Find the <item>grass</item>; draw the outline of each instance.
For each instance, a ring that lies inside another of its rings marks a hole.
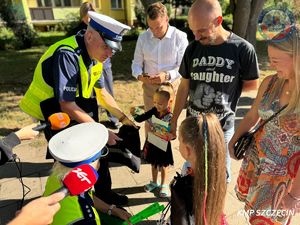
[[[24,50],[18,50],[0,51],[0,61],[1,59],[0,72],[1,76],[0,83],[0,136],[6,135],[12,131],[14,131],[23,126],[32,123],[32,119],[26,114],[19,109],[18,104],[20,100],[26,91],[32,79],[35,67],[40,57],[48,47],[42,46]],[[133,57],[135,46],[135,41],[125,41],[123,44],[123,51],[116,54],[112,59],[113,68],[112,68],[115,81],[114,86],[115,94],[115,98],[122,110],[129,115],[129,106],[142,105],[141,86],[131,75],[131,64]],[[105,115],[100,118],[106,119]]]
[[[30,49],[14,51],[16,50],[0,51],[0,59],[2,63],[0,65],[0,120],[0,136],[7,135],[8,133],[32,122],[32,119],[27,115],[19,110],[18,104],[31,82],[35,67],[40,57],[45,51],[48,48],[44,46],[37,46]],[[131,75],[131,67],[136,41],[125,41],[122,43],[123,51],[116,54],[112,59],[112,67],[114,79],[114,86],[115,98],[121,109],[129,116],[129,107],[143,104],[141,84],[134,79]],[[257,43],[257,51],[262,78],[272,73],[269,68],[267,53],[266,42],[260,39]],[[39,40],[41,43],[49,45],[49,40],[56,41],[64,37],[61,33],[57,33],[55,37],[49,37],[49,34],[43,34],[44,36]],[[102,115],[100,118],[105,119],[106,117]]]
[[[38,37],[35,41],[34,44],[37,46],[43,45],[47,46],[60,40],[64,38],[65,38],[65,32],[59,31],[60,32],[56,31],[55,32],[51,31],[53,32],[38,32]]]

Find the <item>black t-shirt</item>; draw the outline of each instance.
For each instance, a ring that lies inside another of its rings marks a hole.
[[[191,42],[187,48],[182,61],[179,71],[183,78],[190,79],[189,99],[188,110],[188,115],[198,116],[200,112],[212,112],[216,113],[221,122],[224,130],[230,129],[234,124],[234,117],[237,103],[242,91],[243,80],[254,80],[258,78],[258,66],[256,53],[252,45],[247,41],[232,33],[229,39],[220,45],[210,45],[204,46],[198,41]]]

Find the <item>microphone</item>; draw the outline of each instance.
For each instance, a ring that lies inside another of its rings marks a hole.
[[[84,164],[75,168],[71,171],[62,179],[63,187],[60,188],[53,193],[61,192],[65,193],[65,197],[69,196],[67,195],[73,196],[77,196],[91,188],[96,182],[98,178],[98,174],[96,170],[91,166],[88,164]]]
[[[49,127],[53,130],[58,130],[62,129],[66,127],[70,124],[70,118],[68,115],[68,114],[61,112],[57,113],[55,113],[48,117],[48,122],[45,122],[33,128],[32,129],[36,131],[40,131],[45,129],[45,128]]]

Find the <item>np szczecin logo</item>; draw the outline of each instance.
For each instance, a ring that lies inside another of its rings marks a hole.
[[[280,7],[272,6],[263,10],[260,15],[258,21],[258,30],[262,37],[266,40],[279,41],[285,38],[291,33],[293,28],[292,27],[295,23],[295,18],[293,14],[289,9]],[[282,33],[280,35],[276,37],[277,38],[272,40],[273,37],[280,33]]]

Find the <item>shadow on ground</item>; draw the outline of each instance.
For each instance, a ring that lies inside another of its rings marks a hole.
[[[17,163],[22,172],[22,177],[44,177],[49,176],[49,173],[53,165],[53,162],[38,163],[24,162],[19,162],[21,163]],[[0,176],[1,179],[6,178],[12,178],[19,177],[19,174],[18,169],[15,163],[13,162],[9,162],[2,166],[1,165]]]

